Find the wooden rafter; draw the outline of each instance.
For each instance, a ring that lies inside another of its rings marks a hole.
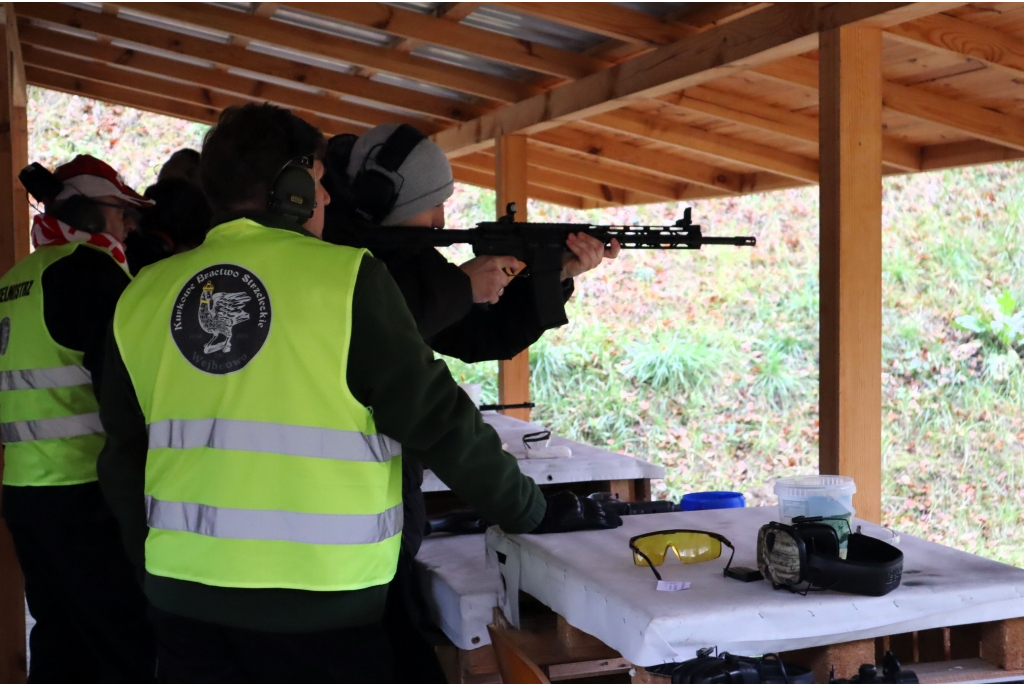
[[[196,105],[209,107],[219,112],[227,107],[262,101],[257,99],[237,95],[138,73],[134,73],[102,63],[82,60],[26,45],[24,49],[26,64],[75,77],[115,85]],[[336,120],[313,111],[296,110],[297,114],[329,134],[345,133],[360,133],[370,127]]]
[[[32,85],[144,110],[191,121],[210,124],[216,123],[218,112],[210,107],[185,103],[180,101],[111,84],[88,80],[36,67],[26,66],[26,81]]]
[[[929,122],[942,125],[986,141],[1017,149],[1024,149],[1024,119],[932,93],[922,87],[909,87],[887,81],[883,86],[883,101],[885,108]],[[769,73],[773,77],[811,89],[817,89],[817,61],[804,57],[796,57],[756,70],[762,73]],[[813,74],[814,85],[810,82]]]
[[[599,157],[592,155],[582,158],[565,154],[564,149],[530,140],[528,148],[528,159],[531,167],[539,167],[562,172],[602,184],[648,194],[666,200],[680,200],[692,197],[705,197],[709,191],[707,187],[694,186],[640,171],[636,169],[610,163]]]
[[[403,38],[440,45],[537,72],[567,79],[577,79],[610,66],[606,61],[597,58],[503,35],[381,3],[338,3],[288,2],[285,6],[332,18],[339,21],[384,31]]]
[[[481,97],[506,102],[514,102],[536,94],[539,90],[532,85],[495,77],[468,69],[449,65],[387,48],[365,44],[313,30],[295,26],[271,19],[238,12],[204,4],[152,3],[124,3],[119,6],[136,11],[279,46],[341,61],[374,70],[387,72]]]
[[[738,195],[743,190],[743,180],[739,174],[728,172],[705,163],[661,151],[654,153],[648,149],[617,141],[607,136],[594,134],[571,126],[566,126],[536,134],[531,138],[549,145],[579,152],[671,179],[700,185],[715,191]]]
[[[22,41],[31,53],[30,63],[74,74],[88,75],[86,71],[78,72],[79,67],[89,71],[96,68],[80,58],[86,58],[192,84],[198,87],[239,95],[250,100],[265,100],[299,110],[323,114],[358,124],[372,126],[388,122],[411,123],[425,130],[437,129],[432,122],[399,115],[375,108],[341,101],[332,96],[308,92],[232,74],[216,69],[197,66],[166,58],[127,50],[26,25],[22,33]],[[138,75],[130,71],[120,70],[127,86]]]
[[[15,9],[19,16],[49,22],[98,34],[104,38],[122,40],[235,68],[242,69],[320,88],[336,94],[345,94],[379,102],[446,120],[463,120],[478,116],[487,111],[476,105],[440,97],[382,83],[325,68],[312,66],[252,51],[237,45],[224,44],[120,19],[110,15],[97,13],[60,4],[18,3]]]
[[[755,129],[773,133],[797,140],[818,144],[819,133],[817,118],[794,112],[734,94],[699,86],[679,93],[663,96],[661,100],[677,108],[710,116],[726,121],[743,125]],[[920,171],[920,150],[915,146],[887,137],[883,142],[883,160],[888,165],[904,171]],[[812,157],[817,158],[816,150]]]
[[[570,172],[530,166],[529,178],[531,183],[555,189],[578,196],[615,205],[649,203],[665,200],[647,192],[638,192],[572,175]],[[493,155],[483,152],[460,158],[454,161],[460,166],[483,171],[494,168],[495,160]]]
[[[961,19],[942,14],[937,14],[889,28],[885,37],[918,47],[922,46],[979,60],[991,67],[1005,71],[1014,78],[1021,78],[1024,74],[1024,41],[999,30],[983,26]]]
[[[818,31],[867,20],[878,23],[922,15],[935,10],[916,3],[908,5],[896,3],[882,5],[849,3],[821,6],[810,4],[785,3],[769,7],[732,22],[689,37],[613,67],[436,134],[435,139],[449,154],[458,155],[489,148],[498,133],[533,133],[574,120],[584,119],[625,106],[632,100],[653,98],[720,78],[735,72],[807,52],[815,48]]]
[[[590,209],[598,207],[613,207],[613,204],[579,197],[574,195],[528,182],[527,187],[529,197],[538,200],[562,206],[579,209]],[[495,186],[494,170],[486,171],[453,164],[453,174],[456,181],[493,190]]]
[[[661,142],[721,159],[736,162],[756,168],[800,180],[815,183],[818,179],[817,161],[773,148],[729,137],[631,110],[623,109],[588,119],[590,123],[650,140]]]

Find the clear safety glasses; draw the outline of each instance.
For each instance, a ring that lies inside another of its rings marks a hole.
[[[731,550],[730,558],[724,569],[728,569],[735,553],[735,548],[725,537],[715,533],[696,530],[677,529],[653,532],[630,538],[629,546],[633,553],[634,563],[638,566],[648,565],[658,580],[663,580],[655,567],[663,564],[670,550],[675,554],[681,563],[688,564],[714,560],[721,557],[723,544]]]

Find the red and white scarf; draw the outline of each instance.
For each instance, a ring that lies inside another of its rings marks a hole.
[[[34,248],[62,245],[72,243],[87,243],[100,248],[109,253],[126,272],[128,271],[124,244],[111,234],[104,232],[94,234],[79,230],[51,216],[39,214],[34,217],[31,233],[31,241]]]

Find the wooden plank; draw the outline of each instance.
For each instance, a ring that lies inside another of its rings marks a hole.
[[[532,139],[549,145],[585,153],[600,158],[673,179],[704,186],[710,189],[731,194],[740,193],[742,186],[740,175],[708,164],[679,156],[617,141],[607,136],[586,132],[571,125],[535,134]]]
[[[27,145],[25,77],[20,59],[19,42],[12,3],[4,3],[0,9],[6,24],[0,32],[0,54],[3,58],[4,68],[0,70],[0,209],[0,274],[6,273],[16,262],[28,255],[28,212],[23,189],[17,181],[17,173],[26,163]],[[27,676],[24,582],[11,537],[5,523],[0,528],[0,683],[25,683]],[[3,467],[3,454],[0,446],[0,471]]]
[[[33,50],[26,45],[26,53],[31,55],[31,67],[74,77],[126,88],[190,104],[211,108],[218,112],[228,107],[264,101],[258,98],[248,98],[139,73],[129,72],[100,63],[84,61],[47,51]],[[361,133],[370,127],[341,121],[303,110],[293,110],[296,114],[328,134],[347,133]]]
[[[821,34],[820,141],[821,178],[820,187],[821,244],[820,251],[820,431],[819,472],[852,476],[858,484],[854,502],[858,517],[878,523],[881,516],[881,299],[882,123],[881,30],[851,26],[826,31]]]
[[[516,217],[520,221],[527,221],[527,176],[528,172],[527,141],[526,136],[501,136],[495,144],[496,214],[499,218],[505,215],[507,203],[516,203],[518,211]],[[498,400],[499,404],[516,404],[530,402],[530,379],[529,350],[526,349],[511,359],[499,361]],[[524,421],[529,421],[530,409],[511,409],[502,413]]]
[[[981,635],[981,658],[1005,670],[1014,671],[1024,669],[1024,618],[1017,618],[983,624]]]
[[[615,480],[607,482],[609,490],[618,500],[626,502],[639,501],[635,488],[635,484],[634,480]]]
[[[814,683],[830,683],[830,673],[834,668],[836,678],[847,679],[857,675],[860,665],[866,663],[874,663],[874,639],[869,639],[785,652],[779,656],[784,660],[810,668],[814,674]]]
[[[503,102],[514,102],[538,93],[538,89],[534,86],[488,75],[461,67],[446,65],[433,60],[325,34],[314,30],[290,25],[274,20],[198,3],[121,3],[121,7],[148,14],[296,50],[410,78],[424,82]]]
[[[79,78],[35,67],[26,67],[26,77],[29,84],[49,89],[87,97],[165,115],[202,123],[212,124],[216,123],[219,113],[213,108],[190,104],[176,100],[131,89],[116,85]]]
[[[236,44],[223,44],[80,9],[53,3],[18,3],[15,8],[19,16],[47,21],[96,33],[105,38],[117,39],[213,62],[224,66],[242,69],[320,88],[333,92],[380,102],[447,120],[462,120],[474,118],[486,112],[488,108],[374,81],[340,72],[254,52]],[[137,51],[127,50],[122,64],[130,67]]]
[[[704,87],[697,87],[682,92],[663,96],[661,100],[679,108],[712,116],[727,121],[786,136],[795,140],[818,143],[818,125],[817,118],[732,94]],[[907,171],[919,171],[921,167],[919,147],[889,138],[883,138],[883,162],[895,168]]]
[[[926,171],[947,168],[1018,160],[1024,158],[1024,152],[982,141],[964,141],[960,142],[934,145],[923,147],[921,152],[922,170]]]
[[[556,170],[596,182],[646,193],[668,200],[680,200],[686,184],[678,184],[660,177],[645,174],[604,163],[600,158],[591,156],[590,161],[558,152],[559,148],[545,146],[532,142],[528,147],[528,159],[530,166]]]
[[[76,75],[79,64],[87,64],[80,59],[86,58],[159,76],[181,80],[194,85],[240,95],[249,99],[268,101],[287,107],[326,115],[370,127],[384,123],[409,123],[428,133],[439,129],[432,121],[353,103],[344,102],[331,95],[314,93],[225,72],[215,68],[207,68],[157,56],[140,53],[71,36],[63,35],[28,25],[22,33],[22,42],[33,55],[25,57],[27,62]],[[122,72],[122,79],[130,80],[133,72]],[[48,51],[59,51],[66,54],[58,56]]]
[[[982,140],[1024,151],[1024,120],[971,104],[936,95],[920,88],[913,88],[886,81],[883,87],[883,105],[896,111],[928,121],[941,124],[969,134]]]
[[[1024,675],[1024,671],[1008,671],[1001,669],[979,658],[970,658],[938,662],[915,664],[906,669],[913,670],[922,684],[955,683],[1019,682],[1020,675]]]
[[[577,209],[589,209],[614,206],[609,203],[603,203],[573,195],[565,192],[528,183],[527,188],[529,197],[556,205]],[[454,179],[459,182],[484,188],[494,189],[495,185],[493,170],[489,173],[473,168],[461,166],[456,162],[452,164]]]
[[[886,33],[887,37],[915,46],[924,46],[966,56],[997,68],[1002,67],[1016,77],[1024,70],[1024,40],[1003,31],[977,24],[944,14],[938,14],[888,28]]]
[[[329,17],[333,19],[390,33],[394,35],[456,49],[471,54],[549,75],[574,80],[611,66],[609,62],[585,54],[567,51],[534,42],[516,38],[381,3],[344,3],[288,2],[285,6]]]
[[[625,109],[593,117],[588,122],[651,140],[667,143],[684,149],[696,151],[722,159],[739,163],[799,180],[813,182],[818,181],[818,165],[815,160],[761,145],[664,120],[660,118]]]
[[[584,119],[625,106],[634,100],[653,98],[815,49],[817,32],[899,11],[905,4],[840,3],[826,6],[782,2],[732,22],[692,36],[605,70],[435,134],[435,141],[453,157],[490,147],[497,135],[531,134],[574,120]]]

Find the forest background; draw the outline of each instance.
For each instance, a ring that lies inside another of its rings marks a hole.
[[[700,252],[632,251],[579,279],[569,308],[570,325],[548,333],[531,349],[534,419],[561,435],[664,464],[667,476],[655,485],[656,497],[676,499],[688,492],[714,489],[741,490],[751,505],[776,503],[770,485],[779,476],[816,472],[818,440],[818,211],[816,187],[734,198],[692,202],[695,220],[711,235],[757,235],[757,249],[707,248]],[[899,530],[1024,567],[1024,412],[1024,312],[1024,254],[1020,234],[1024,208],[1024,163],[1006,163],[884,179],[883,397],[884,523]],[[204,126],[32,87],[29,104],[30,159],[52,167],[82,152],[107,160],[139,190],[154,182],[159,167],[176,148],[201,146]],[[682,203],[581,211],[530,201],[529,219],[613,223],[671,223],[682,214]],[[494,216],[494,192],[460,184],[448,206],[449,227],[463,228]],[[482,383],[484,401],[496,400],[496,363],[469,365],[446,359],[457,381]]]

